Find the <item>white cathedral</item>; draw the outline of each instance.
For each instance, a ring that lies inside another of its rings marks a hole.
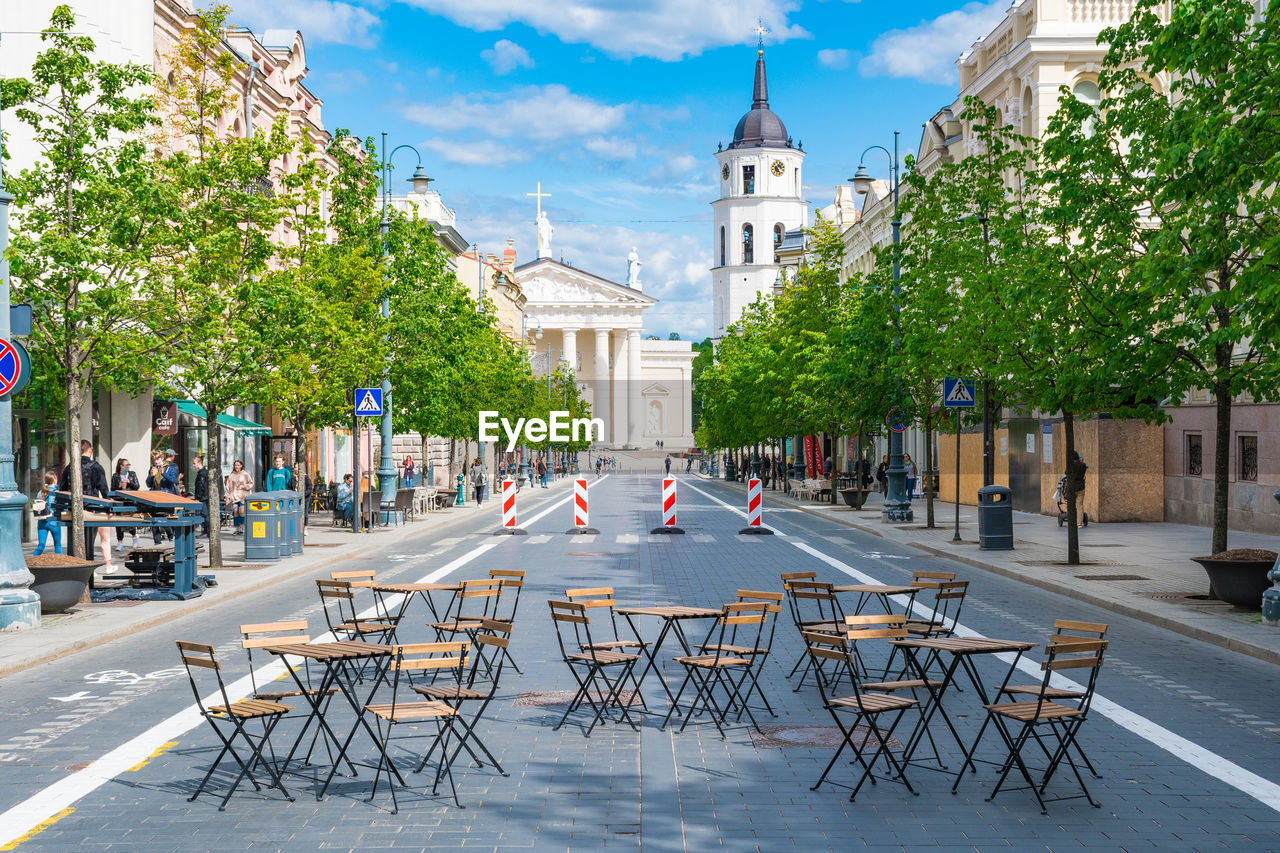
[[[722,338],[727,328],[738,321],[742,313],[761,293],[771,293],[783,269],[776,254],[789,232],[796,232],[806,225],[807,202],[803,199],[801,170],[804,152],[792,142],[781,119],[769,107],[763,48],[757,51],[752,107],[738,122],[730,146],[716,152],[720,179],[720,197],[712,203],[714,213],[712,285],[714,338]]]

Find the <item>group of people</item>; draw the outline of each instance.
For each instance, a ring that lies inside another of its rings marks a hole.
[[[93,458],[93,444],[84,439],[80,445],[80,468],[83,495],[105,498],[112,492],[140,490],[145,484],[146,489],[191,497],[200,503],[198,511],[204,518],[201,535],[207,538],[210,529],[209,478],[203,455],[195,455],[190,462],[195,474],[193,486],[189,495],[173,449],[152,451],[147,475],[141,481],[127,458],[118,458],[113,474],[108,478],[102,465]],[[41,555],[51,543],[55,553],[63,553],[61,525],[50,505],[54,491],[70,492],[72,467],[66,465],[59,476],[52,471],[47,472],[32,507],[37,523],[37,545],[33,553]],[[245,500],[254,489],[254,481],[241,460],[235,460],[231,471],[224,479],[222,502],[229,510],[233,520],[233,534],[243,534]],[[292,470],[287,467],[283,455],[277,454],[265,478],[265,489],[269,491],[293,488],[296,484]],[[111,547],[109,530],[98,527],[97,538],[105,570],[111,570]],[[115,527],[116,551],[125,551],[125,535],[132,537],[131,548],[138,548],[138,527]],[[85,535],[86,556],[91,559],[95,553],[93,539]],[[159,527],[152,527],[153,539],[158,545],[167,534]]]

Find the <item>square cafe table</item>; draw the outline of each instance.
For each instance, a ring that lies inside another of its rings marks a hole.
[[[681,623],[687,620],[717,618],[722,615],[722,608],[693,607],[680,605],[652,605],[644,606],[615,607],[615,613],[624,616],[635,637],[641,644],[641,652],[648,660],[634,684],[638,694],[645,677],[655,666],[660,649],[669,634],[673,634],[678,640],[685,655],[691,655],[692,651]],[[651,616],[661,619],[663,624],[656,639],[650,644],[646,644],[637,629],[632,617]],[[665,681],[665,677],[660,676],[660,681],[670,704],[674,705],[675,699]]]
[[[957,670],[962,668],[977,695],[979,707],[992,703],[974,659],[980,655],[1011,653],[1015,655],[1002,684],[1006,686],[1022,654],[1038,645],[1030,642],[979,637],[937,637],[891,641],[891,645],[902,649],[917,677],[924,681],[929,697],[921,711],[921,716],[904,749],[902,761],[904,765],[911,762],[933,716],[939,712],[963,755],[968,753],[965,743],[955,728],[943,704],[945,694],[955,681]],[[941,657],[944,652],[951,656],[950,662],[945,666],[943,679],[939,682],[931,682],[927,674],[929,660]],[[966,762],[958,773],[953,774],[942,766],[932,769],[959,777],[970,763]],[[922,663],[918,654],[922,652],[928,655]]]
[[[311,711],[284,761],[285,770],[315,720],[323,734],[338,750],[332,767],[316,797],[322,799],[341,762],[345,760],[355,776],[355,768],[346,753],[357,731],[363,727],[385,758],[386,754],[379,737],[370,728],[363,709],[373,698],[391,661],[394,646],[358,641],[339,641],[326,643],[286,644],[266,646],[264,651],[281,657],[291,656],[321,663],[326,670],[318,686],[310,691],[296,670],[286,662],[286,667],[305,699],[311,705]],[[344,741],[340,741],[325,718],[323,710],[328,692],[335,685],[356,715],[356,722]],[[377,659],[378,664],[368,696],[362,702],[355,693],[354,679],[349,679],[350,665],[370,659]],[[404,780],[388,758],[391,771],[403,785]]]
[[[908,595],[909,599],[904,612],[909,615],[913,607],[915,598],[920,588],[907,584],[903,585],[881,584],[850,584],[832,586],[833,593],[854,593],[859,596],[853,612],[856,615],[861,613],[867,602],[874,598],[879,600],[887,616],[892,614],[890,603],[890,597],[898,595]]]
[[[390,616],[382,597],[384,595],[403,595],[399,610],[393,620],[398,627],[413,598],[418,595],[426,604],[431,614],[431,621],[436,622],[443,621],[435,606],[431,593],[450,592],[455,598],[462,588],[461,583],[377,583],[372,587],[386,615]],[[446,614],[450,612],[454,599],[450,598],[450,603],[443,609]]]

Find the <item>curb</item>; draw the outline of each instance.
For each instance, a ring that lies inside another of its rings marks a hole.
[[[18,662],[0,665],[1,678],[134,634],[238,599],[244,596],[327,567],[335,563],[351,559],[389,545],[393,545],[457,525],[466,520],[481,517],[467,514],[451,516],[425,530],[418,530],[406,525],[407,529],[397,535],[374,541],[357,541],[339,552],[316,556],[313,562],[280,571],[251,584],[215,598],[201,597],[185,602],[173,602],[180,606],[141,621],[128,623],[90,636],[79,637],[41,648],[39,652]],[[500,511],[500,503],[495,501],[491,506]]]
[[[951,560],[1120,614],[1215,646],[1274,664],[1280,664],[1280,651],[1264,647],[1238,638],[1225,636],[1213,630],[1184,622],[1166,615],[1115,600],[1048,579],[1025,575],[1008,568],[944,550],[922,542],[895,538],[891,540],[935,556]],[[885,539],[891,539],[885,532],[854,520],[832,516],[800,504],[779,492],[773,492],[776,500],[808,514]],[[1160,608],[1160,604],[1153,601],[1149,607]],[[730,483],[738,489],[737,481],[720,481]]]

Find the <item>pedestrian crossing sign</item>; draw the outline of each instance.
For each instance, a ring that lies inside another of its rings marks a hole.
[[[383,400],[381,388],[358,388],[355,397],[356,402],[355,409],[355,416],[379,417],[383,415]]]
[[[957,378],[944,378],[944,386],[943,403],[944,407],[971,408],[975,406],[975,394],[973,382],[957,377]]]

